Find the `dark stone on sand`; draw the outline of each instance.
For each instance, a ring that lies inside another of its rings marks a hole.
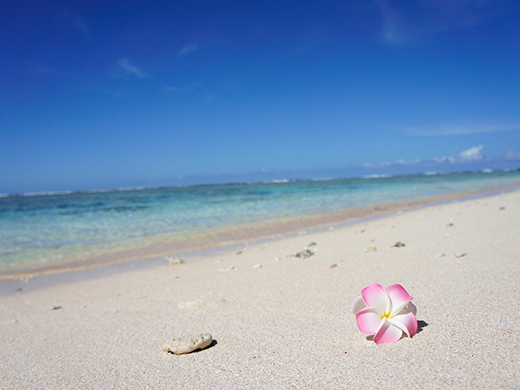
[[[392,247],[404,247],[405,245],[405,244],[399,241],[395,243]]]
[[[295,256],[295,257],[300,258],[308,258],[314,255],[315,254],[311,251],[307,249],[306,249],[302,251],[297,253]]]

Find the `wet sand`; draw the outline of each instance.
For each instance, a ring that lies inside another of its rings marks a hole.
[[[39,277],[24,283],[25,289],[0,297],[0,370],[3,388],[183,388],[188,389],[227,388],[334,388],[518,388],[520,353],[519,319],[520,299],[520,191],[486,197],[445,203],[357,223],[324,228],[246,244],[223,247],[214,252],[193,252],[183,264],[172,265],[158,256],[157,265],[109,272],[104,275],[33,289],[29,288]],[[377,345],[358,330],[349,306],[362,289],[372,283],[389,284],[400,283],[411,293],[418,308],[419,332],[394,344]],[[170,338],[209,332],[216,341],[206,350],[179,356],[161,352],[161,345]],[[307,248],[315,254],[303,260],[293,255]],[[398,241],[405,243],[405,247],[391,247]],[[372,245],[378,250],[365,252]]]

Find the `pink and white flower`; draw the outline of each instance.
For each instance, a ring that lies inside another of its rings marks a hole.
[[[374,334],[374,340],[377,344],[397,342],[405,333],[410,338],[416,333],[418,325],[416,317],[417,309],[410,295],[401,285],[397,284],[389,286],[386,290],[379,284],[373,284],[362,290],[361,295],[355,299],[352,305],[353,312],[356,316],[357,325],[362,333],[369,334]]]

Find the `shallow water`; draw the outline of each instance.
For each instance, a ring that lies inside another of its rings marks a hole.
[[[251,225],[284,220],[312,215],[325,214],[385,204],[428,198],[435,198],[458,193],[471,194],[496,186],[506,186],[520,181],[520,171],[484,172],[345,179],[280,181],[264,183],[247,183],[125,190],[79,192],[38,195],[6,196],[0,198],[0,272],[4,273],[19,269],[41,267],[74,261],[87,261],[92,257],[146,247],[152,243],[185,240],[212,233],[216,234],[244,224]]]

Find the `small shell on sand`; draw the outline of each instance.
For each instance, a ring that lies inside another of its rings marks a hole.
[[[329,268],[336,268],[337,266],[337,264],[333,264],[329,265]]]
[[[374,246],[370,246],[368,247],[363,251],[366,252],[372,252],[377,250],[378,249]]]
[[[456,256],[454,257],[460,258],[468,255],[466,254],[468,253],[458,253],[454,255]]]
[[[162,346],[162,350],[166,352],[170,352],[178,355],[192,352],[196,350],[203,349],[211,345],[213,340],[211,334],[201,334],[199,335],[192,335],[176,339],[166,341]]]
[[[252,268],[257,269],[262,268],[262,265],[260,264],[256,264],[252,266],[254,267]]]
[[[169,263],[169,265],[173,265],[182,264],[184,263],[184,260],[185,259],[172,256],[165,256]]]

